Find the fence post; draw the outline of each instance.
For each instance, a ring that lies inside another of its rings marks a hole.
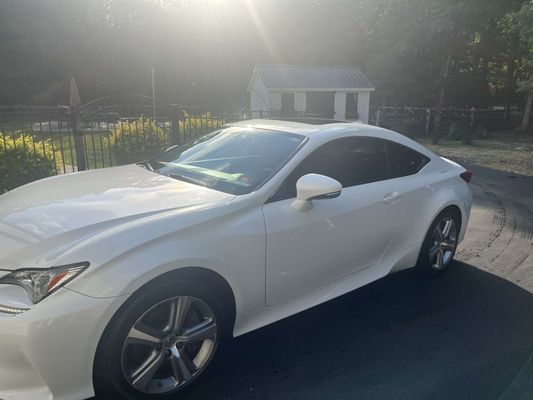
[[[70,95],[69,102],[70,108],[71,124],[73,133],[77,163],[77,171],[85,171],[87,168],[85,152],[85,146],[83,132],[81,128],[81,102],[77,85],[75,79],[71,77],[70,86]]]
[[[175,145],[179,144],[180,138],[180,134],[179,121],[180,123],[179,114],[179,106],[174,104],[173,103],[170,107],[171,113],[171,145]]]
[[[436,144],[440,141],[441,131],[440,133],[441,125],[441,120],[443,112],[443,108],[436,108],[432,126],[432,138],[431,140],[432,144]]]
[[[87,166],[85,154],[85,145],[84,141],[83,132],[81,128],[81,109],[80,105],[74,105],[76,104],[70,106],[71,122],[72,129],[74,140],[76,156],[77,164],[77,171],[83,171],[87,170]]]
[[[376,126],[378,126],[379,127],[381,123],[381,118],[382,112],[381,108],[378,107],[377,111],[376,112]]]

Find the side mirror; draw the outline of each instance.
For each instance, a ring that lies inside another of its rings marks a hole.
[[[341,194],[342,186],[338,181],[323,175],[315,174],[308,174],[301,177],[296,183],[297,193],[297,199],[291,204],[296,210],[305,211],[312,207],[312,200],[333,198],[337,197]]]

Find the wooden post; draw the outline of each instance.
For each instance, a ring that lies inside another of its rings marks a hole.
[[[376,126],[381,126],[382,111],[380,107],[378,107],[376,114]]]
[[[470,110],[470,118],[469,129],[468,129],[464,131],[462,139],[462,143],[466,145],[470,145],[472,142],[472,138],[474,133],[475,121],[475,115],[476,111],[474,106]]]
[[[70,101],[69,99],[70,109],[71,123],[74,140],[77,164],[77,171],[85,171],[87,168],[84,137],[81,127],[81,102],[76,82],[74,78],[71,78],[70,87]]]
[[[441,108],[436,108],[432,119],[432,123],[431,132],[432,130],[431,140],[432,144],[436,144],[440,141],[441,131],[441,120],[443,113],[445,110]]]

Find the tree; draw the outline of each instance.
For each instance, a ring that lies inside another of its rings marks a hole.
[[[87,101],[110,94],[131,93],[150,94],[150,66],[157,69],[157,96],[162,101],[215,109],[239,108],[248,103],[245,90],[254,63],[319,64],[356,64],[367,74],[377,88],[372,100],[379,104],[421,106],[488,106],[505,100],[507,107],[518,98],[515,92],[518,80],[526,80],[524,44],[513,25],[504,32],[497,23],[508,13],[508,19],[522,19],[521,5],[531,5],[523,0],[244,0],[224,1],[203,0],[187,1],[137,0],[42,0],[36,1],[2,0],[0,7],[0,104],[66,104],[69,77],[76,77],[83,99]]]
[[[531,122],[531,115],[533,104],[533,3],[523,5],[519,11],[515,12],[509,13],[501,20],[500,25],[503,31],[508,34],[517,36],[522,50],[522,59],[518,62],[522,63],[524,71],[524,78],[518,82],[519,91],[527,95],[522,121],[518,129],[521,130],[527,130]]]

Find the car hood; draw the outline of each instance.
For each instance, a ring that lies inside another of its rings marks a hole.
[[[72,240],[85,235],[150,215],[185,208],[195,208],[226,203],[232,200],[235,196],[174,179],[149,171],[137,165],[129,165],[58,176],[45,179],[18,188],[0,196],[0,260],[27,247],[54,237],[67,234]]]

